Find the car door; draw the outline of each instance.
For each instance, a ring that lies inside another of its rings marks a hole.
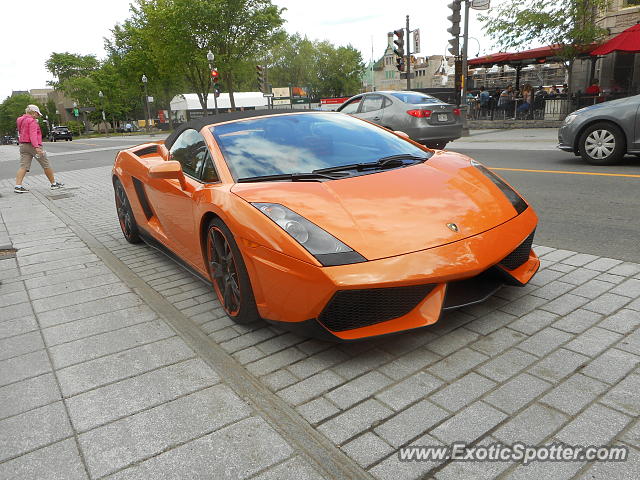
[[[365,94],[359,111],[355,116],[372,122],[380,125],[384,125],[384,97],[379,94]]]
[[[355,115],[359,110],[360,104],[363,98],[360,94],[360,96],[356,96],[349,100],[339,107],[337,111],[342,113]]]
[[[198,233],[194,216],[194,197],[203,187],[200,177],[209,152],[204,137],[194,129],[186,129],[176,140],[169,150],[171,159],[180,162],[185,179],[185,189],[181,185],[178,179],[148,179],[148,187],[147,192],[151,206],[155,212],[166,242],[171,250],[185,260],[194,265],[200,264],[201,251]]]

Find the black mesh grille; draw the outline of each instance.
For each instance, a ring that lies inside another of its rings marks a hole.
[[[319,320],[325,327],[332,331],[343,331],[376,324],[402,316],[410,312],[436,285],[423,285],[357,290],[345,290],[336,292],[320,315]]]
[[[528,260],[535,232],[535,229],[518,247],[500,262],[500,265],[509,270],[514,270],[524,264]]]

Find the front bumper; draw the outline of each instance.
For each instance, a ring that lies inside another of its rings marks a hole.
[[[564,151],[569,152],[574,152],[575,150],[574,146],[575,142],[575,128],[571,125],[564,125],[559,128],[558,133],[558,143],[557,148]]]
[[[456,308],[484,300],[504,284],[525,285],[539,268],[540,261],[530,247],[531,235],[537,225],[537,218],[532,208],[527,208],[523,213],[505,223],[479,235],[442,246],[403,255],[355,264],[331,267],[319,267],[259,246],[244,251],[260,315],[285,328],[304,331],[316,336],[341,340],[353,340],[389,334],[418,328],[435,323],[445,309]],[[506,267],[500,263],[517,251],[519,246],[520,259]]]

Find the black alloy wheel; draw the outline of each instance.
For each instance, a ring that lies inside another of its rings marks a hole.
[[[125,191],[123,186],[119,179],[115,179],[114,184],[115,200],[118,218],[124,237],[129,243],[136,244],[142,241],[139,235],[138,228]]]
[[[228,316],[236,322],[244,324],[253,322],[259,319],[254,297],[247,271],[241,254],[233,236],[227,226],[217,217],[209,223],[206,240],[206,253],[209,272],[217,298],[225,310]]]

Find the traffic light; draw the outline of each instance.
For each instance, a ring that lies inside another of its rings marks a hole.
[[[263,93],[267,93],[266,82],[266,67],[262,65],[256,65],[257,80],[259,88],[259,90]]]
[[[218,92],[219,90],[219,73],[216,69],[212,69],[211,71],[211,75],[213,84],[214,92]]]
[[[394,49],[394,53],[396,56],[396,66],[399,71],[403,72],[405,67],[404,62],[405,62],[404,57],[405,54],[404,49],[404,29],[400,29],[393,32],[395,37],[394,42],[396,46]]]
[[[452,0],[454,1],[447,6],[453,11],[451,15],[446,18],[451,22],[451,26],[447,30],[453,37],[448,41],[452,48],[449,48],[449,51],[452,55],[457,56],[459,55],[459,38],[461,31],[460,27],[461,17],[461,6],[462,0]]]

